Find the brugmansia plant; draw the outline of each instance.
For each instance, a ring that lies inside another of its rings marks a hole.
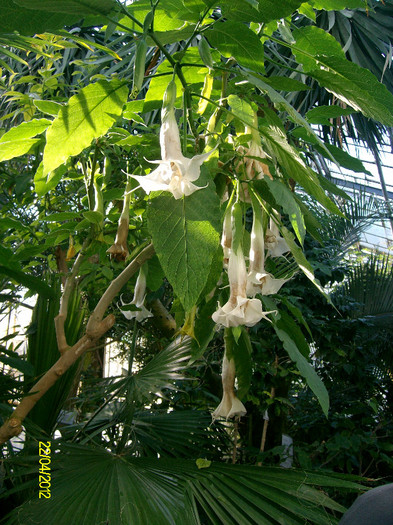
[[[242,402],[252,373],[252,351],[248,329],[261,322],[270,323],[327,416],[329,407],[328,393],[309,360],[308,343],[275,298],[298,270],[326,296],[302,250],[306,232],[318,239],[319,222],[303,198],[306,194],[332,215],[343,216],[331,195],[348,196],[312,169],[302,151],[301,137],[338,165],[341,159],[320,137],[313,125],[288,102],[287,93],[309,90],[311,84],[332,93],[336,102],[324,111],[325,119],[348,107],[388,127],[393,125],[393,95],[367,70],[348,60],[337,40],[314,24],[316,9],[369,9],[364,0],[316,1],[287,0],[275,4],[264,0],[229,1],[137,0],[128,4],[110,0],[6,0],[0,27],[4,59],[4,119],[14,123],[0,138],[0,160],[7,171],[22,166],[34,180],[36,199],[30,207],[39,235],[27,236],[28,227],[13,209],[8,228],[16,232],[0,252],[0,273],[15,283],[50,297],[55,292],[39,279],[32,257],[54,270],[53,252],[56,246],[67,249],[68,260],[56,266],[63,273],[64,284],[55,326],[59,356],[4,421],[0,429],[1,444],[22,433],[25,419],[44,395],[88,351],[125,318],[134,321],[128,375],[105,384],[108,400],[81,426],[75,428],[74,444],[53,449],[53,496],[50,503],[33,496],[15,512],[8,523],[128,523],[139,524],[222,523],[338,523],[334,513],[345,510],[313,486],[355,489],[359,486],[347,480],[305,472],[216,464],[199,458],[196,464],[177,452],[181,439],[170,450],[154,438],[154,415],[149,423],[138,413],[162,389],[173,388],[189,362],[199,358],[217,332],[223,331],[222,366],[223,398],[212,417],[237,420],[247,412]],[[167,287],[178,312],[176,342],[160,352],[142,369],[132,373],[138,324],[156,316],[146,294]],[[90,301],[84,333],[73,341],[65,328],[77,284]],[[266,76],[264,50],[272,43],[284,46],[291,57],[286,76]],[[8,480],[30,473],[33,459],[26,454],[23,465],[8,466]],[[64,58],[76,49],[88,49],[85,59],[75,57],[70,65]],[[291,15],[307,17],[309,24],[296,28],[291,25]],[[186,436],[196,458],[196,429]],[[27,61],[32,54],[40,61],[37,71]],[[129,303],[122,295],[128,290],[135,294]],[[151,433],[140,430],[148,423]]]

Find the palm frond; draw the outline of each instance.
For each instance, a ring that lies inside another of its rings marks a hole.
[[[353,311],[353,317],[362,317],[369,316],[380,322],[389,326],[393,317],[393,271],[392,258],[388,256],[381,257],[375,254],[365,260],[355,265],[350,269],[346,279],[343,284],[339,287],[335,293],[337,299],[342,300],[352,298],[356,305]]]
[[[7,525],[22,524],[69,525],[70,519],[79,525],[95,525],[99,524],[116,525],[149,525],[153,524],[168,525],[199,525],[206,522],[219,525],[304,525],[308,523],[315,525],[337,524],[338,520],[333,513],[341,513],[346,510],[315,487],[332,487],[342,490],[358,490],[363,487],[348,478],[334,475],[276,468],[208,463],[205,468],[198,468],[194,461],[145,459],[114,455],[103,449],[67,445],[52,457],[52,499],[44,501],[37,496],[12,512],[7,521]]]

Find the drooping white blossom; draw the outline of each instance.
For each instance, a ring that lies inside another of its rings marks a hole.
[[[268,252],[270,256],[274,257],[278,257],[290,251],[290,249],[287,244],[285,240],[280,235],[278,227],[275,221],[271,217],[269,227],[266,232],[265,241]]]
[[[222,369],[222,378],[223,394],[222,401],[212,414],[213,419],[224,418],[227,420],[236,416],[240,417],[246,414],[246,409],[241,401],[237,397],[234,389],[236,373],[234,359],[228,360],[226,354],[224,354]]]
[[[234,242],[229,255],[228,270],[228,276],[230,288],[230,295],[229,300],[212,315],[214,322],[225,327],[248,326],[253,326],[268,314],[262,311],[262,305],[260,299],[249,299],[246,294],[247,278],[247,271],[242,247],[240,242]],[[233,216],[232,218],[232,228],[234,225]],[[234,236],[239,235],[239,232],[235,232]]]
[[[146,293],[146,275],[142,266],[139,272],[134,291],[134,295],[132,300],[128,303],[123,301],[122,296],[120,299],[122,306],[130,305],[134,305],[138,310],[124,310],[120,309],[122,313],[128,320],[135,319],[140,322],[154,315],[144,306],[145,297]]]
[[[251,234],[251,240],[249,256],[249,271],[247,277],[247,295],[253,298],[256,294],[269,295],[274,294],[278,292],[288,279],[277,279],[272,275],[265,271],[265,255],[264,236],[262,222],[262,211],[258,202],[253,202],[253,222]]]

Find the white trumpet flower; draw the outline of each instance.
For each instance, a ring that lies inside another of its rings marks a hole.
[[[265,258],[264,251],[264,238],[261,213],[263,213],[258,203],[253,202],[253,222],[251,234],[251,242],[249,256],[250,263],[249,268],[249,272],[247,276],[247,285],[246,290],[248,296],[253,297],[257,294],[267,295],[276,294],[288,279],[277,279],[265,271],[264,262]]]
[[[274,257],[278,257],[290,251],[290,249],[285,240],[280,235],[278,227],[275,221],[271,217],[269,227],[266,232],[265,243],[266,241],[266,247],[270,256]]]
[[[164,104],[161,114],[162,123],[160,130],[160,144],[162,160],[150,161],[159,167],[147,175],[141,176],[132,175],[133,178],[137,180],[144,191],[148,194],[152,191],[169,191],[177,199],[187,196],[202,188],[192,183],[199,179],[201,166],[214,151],[213,149],[207,153],[195,156],[191,158],[184,157],[181,150],[181,145],[179,131],[174,112],[174,102],[176,98],[176,87],[174,82],[171,82],[167,90],[169,93],[166,98],[170,100]]]
[[[213,419],[223,418],[228,419],[236,416],[240,417],[246,414],[246,409],[241,401],[237,397],[234,390],[235,378],[236,373],[234,359],[228,360],[226,354],[224,354],[222,369],[222,376],[223,394],[222,401],[212,414]]]
[[[134,305],[138,310],[121,310],[122,314],[129,320],[135,318],[139,323],[146,319],[154,315],[144,306],[145,297],[146,293],[146,276],[143,268],[141,268],[136,282],[133,299],[130,303],[125,303],[120,296],[121,306]]]
[[[256,324],[270,312],[263,312],[260,299],[249,299],[246,295],[247,278],[246,267],[243,253],[240,246],[236,252],[232,250],[229,256],[228,275],[230,286],[230,297],[227,303],[216,311],[212,316],[215,323],[226,327],[234,327],[242,325],[251,327]]]

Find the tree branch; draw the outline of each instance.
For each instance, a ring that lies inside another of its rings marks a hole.
[[[5,422],[0,429],[0,444],[4,443],[14,436],[18,435],[22,430],[22,422],[38,401],[49,389],[72,365],[81,355],[94,345],[96,341],[106,333],[115,323],[115,317],[112,313],[103,320],[106,309],[123,286],[154,253],[154,246],[149,243],[135,258],[109,286],[90,316],[85,333],[73,347],[67,349],[53,366],[42,376],[21,401],[12,414]],[[67,310],[67,303],[77,271],[82,261],[82,253],[75,262],[72,273],[67,281],[63,296],[59,314],[57,318],[56,330],[59,330],[60,339],[64,330],[64,323]]]

